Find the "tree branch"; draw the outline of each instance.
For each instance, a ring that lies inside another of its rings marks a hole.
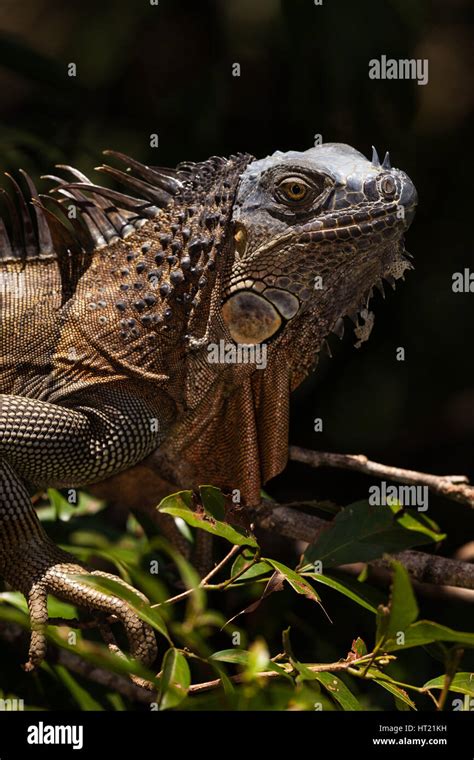
[[[298,506],[304,506],[304,504],[295,503],[280,505],[265,500],[260,507],[251,509],[251,517],[259,527],[278,533],[289,538],[312,543],[316,540],[322,531],[330,528],[331,522],[298,510]],[[474,565],[440,556],[409,550],[392,555],[406,567],[412,578],[418,582],[474,589]],[[383,559],[378,559],[369,565],[387,567],[387,561]]]
[[[365,455],[353,455],[314,451],[294,446],[290,446],[289,455],[290,460],[304,463],[316,468],[325,466],[355,471],[381,478],[386,478],[393,481],[416,485],[426,485],[433,492],[444,496],[449,499],[462,503],[474,508],[474,486],[470,485],[467,478],[461,475],[441,476],[414,471],[386,465],[370,461]]]
[[[330,672],[332,673],[345,671],[362,680],[371,680],[375,677],[373,673],[367,673],[364,666],[374,663],[383,667],[396,658],[392,655],[369,653],[359,658],[349,655],[345,660],[324,664],[305,664],[306,669],[314,673]],[[191,685],[189,689],[190,694],[205,692],[222,686],[222,679],[218,679]],[[394,685],[430,696],[437,706],[436,700],[428,689],[396,681],[391,681]],[[258,678],[271,679],[277,677],[282,677],[283,673],[273,670],[258,672]],[[228,677],[231,682],[238,684],[245,682],[246,674],[237,674]],[[294,667],[289,663],[278,663],[284,672],[290,675],[295,673]],[[274,663],[277,658],[273,658]]]

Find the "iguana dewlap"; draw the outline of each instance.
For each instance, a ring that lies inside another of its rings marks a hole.
[[[374,286],[400,278],[410,265],[404,253],[403,236],[413,217],[417,192],[407,175],[374,155],[371,162],[348,145],[326,144],[303,152],[278,153],[258,161],[246,154],[181,165],[175,170],[148,167],[116,152],[129,171],[100,167],[126,187],[126,194],[92,184],[78,171],[61,166],[68,179],[54,177],[55,189],[46,201],[24,174],[25,193],[14,183],[17,204],[8,201],[12,221],[0,231],[0,574],[28,598],[33,628],[29,667],[36,665],[44,655],[48,592],[96,612],[113,613],[125,623],[133,654],[148,663],[155,655],[154,633],[124,604],[69,578],[71,573],[86,572],[73,558],[50,543],[36,516],[24,484],[82,487],[130,468],[151,454],[158,473],[178,487],[195,487],[204,482],[240,491],[244,504],[258,504],[261,485],[283,469],[287,459],[289,394],[312,369],[329,333],[340,334],[343,316],[363,313],[366,326],[371,320],[366,307]],[[250,362],[210,361],[211,351],[241,346],[265,347],[265,369]],[[23,198],[32,197],[34,213]]]

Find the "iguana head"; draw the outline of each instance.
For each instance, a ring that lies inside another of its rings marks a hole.
[[[368,314],[364,310],[373,287],[385,279],[393,283],[410,265],[404,254],[403,236],[413,217],[417,196],[414,185],[404,172],[391,168],[388,155],[381,166],[375,151],[371,162],[349,145],[330,143],[301,152],[279,152],[248,165],[241,178],[232,215],[235,246],[235,257],[223,299],[222,314],[232,339],[238,343],[251,344],[279,340],[288,332],[312,331],[306,351],[318,351],[325,335],[339,326],[344,315]]]

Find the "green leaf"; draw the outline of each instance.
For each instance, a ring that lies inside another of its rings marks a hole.
[[[430,621],[421,620],[410,625],[404,632],[404,644],[399,644],[392,638],[387,639],[384,643],[383,647],[384,651],[389,652],[429,644],[435,641],[445,641],[459,643],[466,647],[474,647],[474,633],[456,631],[440,624]]]
[[[168,597],[168,591],[164,583],[149,571],[148,572],[142,569],[126,563],[125,567],[131,577],[133,584],[140,588],[150,601],[150,603],[164,603]]]
[[[7,604],[2,603],[0,598],[0,619],[9,622],[15,623],[19,625],[28,630],[30,630],[30,626],[29,615],[16,608],[13,607]]]
[[[186,590],[192,590],[192,594],[188,596],[188,603],[190,614],[196,615],[202,613],[206,606],[206,592],[199,586],[201,579],[196,570],[185,558],[182,554],[165,539],[161,537],[154,537],[150,542],[150,548],[165,552],[171,559],[176,566]]]
[[[268,661],[266,669],[268,671],[273,671],[277,673],[281,676],[285,678],[293,684],[293,680],[286,669],[280,664],[270,661]]]
[[[365,656],[367,653],[367,648],[365,643],[362,638],[358,637],[352,643],[351,650],[358,658]]]
[[[418,607],[408,572],[402,564],[393,559],[392,564],[394,572],[391,589],[390,600],[391,613],[388,634],[393,633],[398,630],[403,630],[417,619],[419,612]]]
[[[258,562],[250,567],[250,568],[241,574],[231,585],[232,587],[252,581],[261,581],[268,580],[268,575],[272,570],[272,569],[267,562]],[[233,565],[231,575],[236,575],[234,571],[235,567]],[[239,567],[240,563],[236,566]]]
[[[68,691],[76,702],[81,710],[86,711],[102,711],[103,707],[95,700],[87,690],[83,688],[66,668],[60,665],[55,665],[53,667],[56,674],[66,687]]]
[[[283,648],[285,653],[290,661],[291,662],[296,661],[293,651],[290,636],[291,628],[289,627],[282,631],[282,638]]]
[[[116,692],[107,692],[106,698],[109,704],[110,704],[114,711],[121,711],[123,712],[127,710],[124,700],[120,694]]]
[[[377,615],[377,628],[376,639],[379,644],[383,639],[397,636],[400,632],[404,633],[408,626],[415,621],[418,616],[418,606],[413,591],[408,572],[399,562],[392,561],[393,573],[389,603],[388,608],[381,605]]]
[[[165,623],[161,615],[156,608],[152,608],[141,599],[133,590],[129,589],[117,581],[99,576],[88,574],[82,574],[78,575],[71,575],[70,578],[90,586],[110,596],[117,597],[127,602],[129,605],[139,617],[150,625],[169,641],[170,640]]]
[[[450,685],[449,690],[450,691],[461,693],[469,696],[474,697],[474,673],[464,672],[458,672],[454,677]],[[443,689],[445,681],[445,675],[440,676],[432,679],[424,684],[423,688],[432,689],[434,688],[439,689]]]
[[[331,697],[342,707],[344,711],[359,711],[362,709],[358,701],[342,680],[337,677],[334,674],[327,672],[314,673],[316,681],[321,683]]]
[[[246,680],[252,681],[258,678],[259,674],[267,670],[270,664],[270,656],[266,642],[262,639],[258,638],[249,647],[247,662],[245,666],[243,675]]]
[[[223,662],[235,664],[246,665],[248,661],[249,655],[248,650],[236,649],[227,649],[225,650],[221,650],[212,654],[209,658],[209,660],[213,660]]]
[[[310,577],[316,581],[337,591],[371,612],[377,614],[377,606],[379,594],[373,589],[366,587],[359,583],[354,583],[346,579],[337,579],[329,575],[322,575],[314,573],[305,573],[305,577]]]
[[[215,653],[208,658],[212,664],[212,661],[225,662],[231,664],[236,664],[244,666],[248,666],[249,662],[250,652],[246,650],[238,649],[227,649]],[[266,661],[265,670],[270,670],[278,673],[283,677],[292,680],[284,668],[276,663],[270,661]]]
[[[402,507],[370,506],[366,500],[351,505],[340,511],[327,530],[322,532],[316,542],[308,547],[304,556],[304,561],[312,564],[318,560],[322,561],[325,568],[356,562],[367,562],[380,557],[385,553],[395,553],[411,547],[442,540],[445,536],[430,529],[422,516],[411,516],[408,521]]]
[[[389,677],[384,675],[383,677],[374,677],[372,681],[389,692],[395,697],[395,699],[400,701],[411,709],[416,710],[416,704],[411,700],[406,691],[399,686],[393,683]]]
[[[270,565],[282,575],[289,584],[296,592],[305,596],[311,600],[320,603],[320,597],[310,583],[298,573],[285,565],[272,559],[267,558],[263,558],[263,561]]]
[[[26,614],[28,614],[28,605],[24,595],[19,592],[7,591],[0,593],[0,601],[8,602],[9,603]]]
[[[399,505],[392,504],[388,506],[397,518],[398,523],[407,530],[423,533],[432,541],[438,542],[444,539],[446,535],[439,532],[439,528],[435,522],[429,518],[423,513],[419,512],[415,513],[409,510],[405,510]]]
[[[97,531],[90,531],[78,530],[69,535],[69,540],[76,546],[83,549],[94,548],[106,550],[110,547],[110,542],[107,537]],[[90,552],[92,555],[94,552]]]
[[[122,675],[128,675],[132,674],[144,679],[157,686],[158,683],[153,673],[146,668],[137,660],[135,660],[124,654],[117,654],[110,651],[105,645],[78,638],[75,644],[69,644],[63,630],[59,631],[55,627],[51,626],[47,628],[47,638],[59,647],[75,654],[98,667]]]
[[[318,674],[307,665],[298,661],[292,656],[289,657],[291,664],[298,674],[297,681],[298,683],[302,681],[314,681],[318,680],[317,677]]]
[[[183,491],[176,494],[171,495],[162,500],[157,507],[159,511],[183,519],[189,526],[202,529],[212,534],[223,538],[235,545],[247,545],[257,547],[258,545],[254,537],[246,535],[242,529],[233,527],[226,523],[216,519],[207,509],[199,509],[195,511],[191,509],[192,503],[192,496],[190,491]]]
[[[246,582],[250,580],[264,580],[268,573],[273,571],[273,569],[266,561],[260,561],[251,566],[255,554],[254,550],[249,548],[244,548],[241,554],[238,555],[233,564],[230,573],[230,578],[236,575],[246,567],[250,568],[241,574],[232,585],[235,585]]]
[[[64,630],[49,625],[46,631],[47,638],[59,647],[75,654],[101,668],[123,675],[133,674],[156,684],[155,676],[139,662],[124,655],[119,655],[109,651],[105,645],[78,638],[75,644],[69,644],[67,638],[64,634]],[[30,627],[29,617],[19,610],[7,605],[0,603],[0,619],[18,624],[29,631]]]
[[[199,491],[203,505],[208,513],[209,513],[217,520],[222,522],[225,518],[225,499],[220,489],[209,485],[202,486],[199,486]]]
[[[177,648],[171,647],[165,654],[163,660],[158,701],[160,710],[168,709],[177,706],[187,695],[191,681],[191,676],[189,666],[186,658]]]
[[[89,516],[94,515],[105,509],[106,503],[83,492],[77,492],[77,503],[70,503],[63,493],[55,489],[51,488],[47,490],[49,505],[39,507],[38,511],[43,521],[50,520],[59,520],[67,522],[76,517],[85,515]]]
[[[48,498],[52,507],[53,507],[55,513],[56,519],[66,522],[69,521],[74,514],[76,507],[70,504],[64,496],[60,492],[50,487],[47,491]]]
[[[330,672],[319,672],[311,669],[310,665],[297,661],[291,655],[290,660],[293,666],[298,673],[298,681],[315,681],[319,682],[337,703],[346,711],[360,711],[361,707],[357,699],[347,687],[343,681]]]
[[[193,505],[193,495],[191,490],[183,490],[170,495],[164,498],[160,503],[157,508],[162,512],[161,505],[168,506],[174,506],[182,508],[192,509]]]
[[[53,595],[48,595],[48,611],[49,617],[73,618],[77,616],[77,611],[75,607],[70,604],[57,599]],[[19,592],[10,592],[0,592],[0,599],[10,603],[18,609],[28,614],[28,607],[25,597]]]

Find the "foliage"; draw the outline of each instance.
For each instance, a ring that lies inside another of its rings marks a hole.
[[[418,605],[405,567],[393,560],[393,577],[388,596],[361,578],[352,581],[334,567],[335,562],[372,559],[388,550],[439,540],[441,535],[436,524],[401,519],[395,508],[389,526],[386,514],[369,523],[362,518],[370,508],[363,501],[341,510],[332,526],[304,553],[295,569],[266,554],[254,534],[233,523],[232,513],[219,489],[206,486],[200,488],[201,508],[194,510],[192,492],[181,492],[165,498],[157,508],[188,524],[192,541],[201,529],[213,534],[222,558],[216,569],[200,580],[194,567],[159,535],[145,531],[135,518],[129,518],[125,532],[113,533],[105,521],[104,505],[84,493],[75,508],[59,492],[50,490],[37,509],[49,532],[62,540],[63,546],[85,562],[112,565],[121,577],[148,595],[149,605],[114,581],[95,576],[85,576],[90,585],[125,599],[156,630],[160,651],[157,675],[126,657],[108,650],[94,629],[83,628],[73,631],[67,625],[47,627],[50,644],[117,676],[130,674],[149,680],[154,689],[147,701],[149,709],[168,710],[238,709],[356,710],[369,709],[434,709],[458,693],[474,698],[474,684],[464,665],[474,644],[474,635],[431,620],[420,620]],[[50,658],[33,677],[20,674],[18,647],[5,672],[6,653],[0,655],[4,694],[24,700],[27,708],[49,709],[67,706],[88,710],[132,709],[137,706],[130,695],[94,682]],[[0,625],[15,623],[28,629],[27,605],[20,594],[5,590],[0,596]],[[50,597],[50,617],[77,618],[77,610]],[[345,625],[345,615],[351,616],[350,631]],[[407,657],[407,650],[415,650],[416,658]],[[336,628],[337,645],[330,645]],[[329,622],[334,609],[339,619]]]

